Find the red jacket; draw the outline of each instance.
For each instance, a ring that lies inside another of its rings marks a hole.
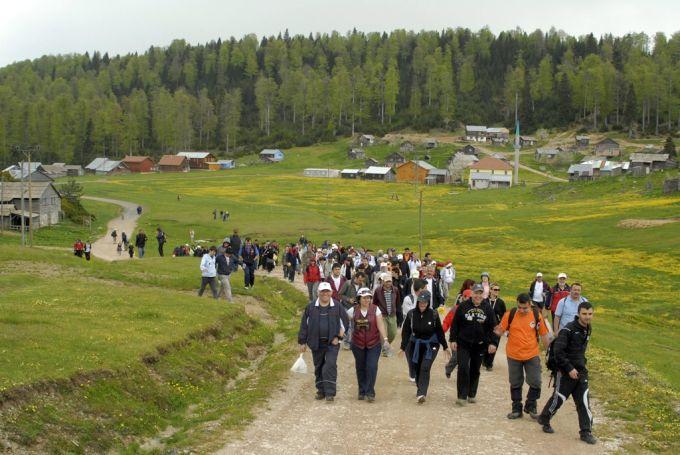
[[[448,332],[450,328],[453,321],[453,318],[458,307],[457,303],[447,314],[444,319],[442,323],[442,328],[444,332],[444,333]]]
[[[316,264],[309,264],[305,270],[303,274],[303,279],[304,283],[313,283],[322,281],[321,276],[321,272],[319,268]]]

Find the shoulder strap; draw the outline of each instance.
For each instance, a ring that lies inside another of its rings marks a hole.
[[[510,327],[515,316],[517,309],[516,307],[510,310],[508,321],[508,332],[510,329]]]
[[[535,328],[537,340],[540,338],[539,331],[539,314],[538,310],[534,307],[532,307],[534,317],[535,321]]]

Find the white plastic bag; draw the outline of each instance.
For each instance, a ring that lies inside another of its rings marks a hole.
[[[291,371],[297,373],[306,374],[308,370],[307,365],[303,358],[303,354],[301,353],[298,358],[295,362],[291,369]]]

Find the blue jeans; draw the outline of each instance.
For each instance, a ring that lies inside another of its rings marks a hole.
[[[254,284],[256,266],[254,262],[253,264],[244,264],[244,285],[247,286],[251,286],[251,288]]]
[[[359,395],[375,397],[375,385],[377,377],[378,363],[381,353],[381,346],[379,343],[371,348],[360,348],[353,344],[351,348],[355,358],[355,364],[359,391]]]
[[[137,253],[139,258],[143,258],[144,257],[144,253],[145,247],[137,247]]]

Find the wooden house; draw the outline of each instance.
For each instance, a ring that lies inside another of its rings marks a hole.
[[[594,154],[598,156],[607,157],[616,157],[620,155],[621,149],[619,143],[610,138],[606,138],[594,145]]]
[[[495,144],[506,144],[509,140],[509,129],[502,127],[490,127],[486,129],[486,138]]]
[[[362,177],[365,180],[378,180],[382,181],[389,182],[395,181],[395,171],[390,167],[386,167],[370,166],[363,172]]]
[[[6,228],[20,230],[22,216],[26,228],[36,229],[42,227],[58,224],[61,218],[61,195],[52,182],[32,182],[29,186],[29,182],[4,182],[0,182],[0,222]],[[29,197],[31,202],[29,206]]]
[[[469,125],[465,125],[465,134],[464,139],[468,141],[481,142],[485,142],[486,138],[487,126]]]
[[[351,148],[348,152],[348,158],[352,160],[361,159],[365,159],[366,157],[365,151],[361,148]]]
[[[130,172],[135,173],[150,172],[154,171],[155,164],[153,160],[148,156],[125,156],[122,161],[128,168]]]
[[[426,184],[446,184],[451,182],[451,175],[449,169],[438,169],[436,168],[429,171],[425,181]]]
[[[189,162],[190,169],[208,169],[208,162],[216,162],[216,157],[212,154],[208,152],[179,152],[176,156],[183,156],[187,158]]]
[[[396,179],[397,182],[414,183],[416,182],[424,184],[430,170],[436,169],[434,166],[425,161],[420,160],[420,161],[411,160],[395,167]]]
[[[535,161],[541,161],[552,160],[559,156],[563,149],[557,148],[538,148],[535,152]]]
[[[523,147],[533,146],[536,145],[537,141],[535,137],[529,136],[520,136],[520,146]]]
[[[412,142],[408,141],[405,141],[400,144],[400,152],[403,153],[410,153],[414,151],[415,150],[415,146]]]
[[[190,168],[189,160],[186,156],[174,155],[163,155],[158,163],[158,172],[189,172]]]
[[[85,173],[97,175],[113,175],[130,173],[130,171],[126,164],[118,160],[111,160],[107,158],[96,158],[85,167]]]
[[[340,177],[344,179],[357,179],[361,177],[362,171],[359,169],[343,169],[340,173]]]
[[[665,169],[671,169],[677,166],[676,162],[670,158],[669,154],[665,153],[633,153],[630,157],[630,168],[644,168],[646,173],[653,171],[657,171]]]
[[[393,152],[393,153],[387,156],[385,160],[384,165],[389,167],[393,167],[397,166],[406,162],[406,160],[405,156],[398,152]]]
[[[366,159],[364,163],[365,165],[365,167],[378,166],[379,164],[379,162],[375,159],[370,157]]]
[[[505,161],[490,157],[485,157],[470,167],[470,173],[468,182],[469,188],[474,189],[501,188],[508,188],[512,186],[512,175],[513,167]]]
[[[285,156],[282,150],[276,149],[263,149],[259,154],[261,161],[273,163],[283,161]]]
[[[336,169],[324,168],[306,168],[303,172],[304,177],[328,178],[336,178],[340,177],[340,170]]]
[[[437,147],[438,146],[438,142],[436,139],[432,138],[429,138],[424,141],[424,145],[426,149],[432,149]]]
[[[577,148],[584,148],[588,147],[590,143],[590,139],[589,136],[585,135],[576,135],[575,140],[575,144]]]

